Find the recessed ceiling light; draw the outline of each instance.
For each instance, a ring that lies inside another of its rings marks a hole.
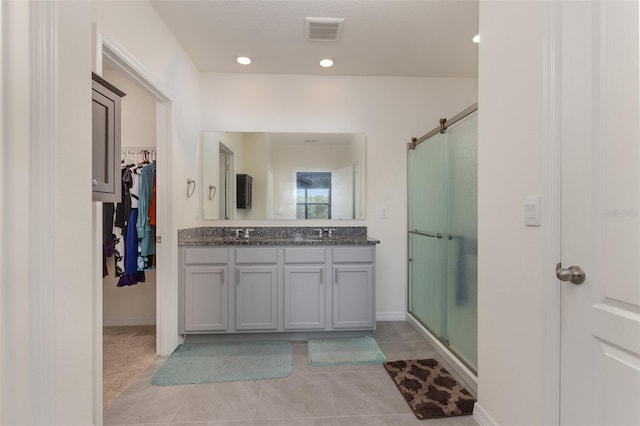
[[[480,39],[480,37],[478,33],[477,35],[475,35],[472,39],[473,42],[475,43],[479,43]]]
[[[237,60],[238,63],[244,65],[248,65],[251,63],[251,59],[250,58],[241,56],[242,57],[238,57]]]
[[[333,66],[334,63],[333,60],[329,59],[322,59],[320,62],[320,66],[325,67],[325,68]]]

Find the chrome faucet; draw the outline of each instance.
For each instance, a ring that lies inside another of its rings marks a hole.
[[[245,236],[243,236],[247,239],[249,238],[250,232],[254,231],[254,229],[252,229],[246,228],[245,231]]]
[[[335,229],[332,228],[328,229],[328,235],[330,238],[333,237],[333,232],[337,230]]]
[[[241,233],[242,233],[242,229],[238,228],[234,230],[235,232],[235,237],[238,238],[239,238]]]
[[[316,228],[318,229],[314,229],[314,231],[318,232],[318,237],[321,238],[323,237],[323,234],[324,230],[320,228]]]

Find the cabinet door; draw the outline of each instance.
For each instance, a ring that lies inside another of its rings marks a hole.
[[[227,283],[228,269],[224,267],[198,266],[200,267],[184,267],[184,331],[188,332],[227,331]]]
[[[93,199],[97,201],[114,202],[121,202],[121,185],[119,161],[121,122],[121,96],[125,95],[113,87],[113,91],[94,80],[92,84],[92,171]]]
[[[373,265],[361,265],[357,266],[334,266],[333,273],[334,286],[333,287],[333,328],[337,329],[350,328],[372,328],[374,324],[374,290]]]
[[[235,304],[235,330],[276,330],[278,315],[278,279],[277,266],[268,266],[254,267],[236,267]]]
[[[295,267],[284,267],[284,329],[288,330],[309,329],[325,329],[325,293],[324,276],[325,270],[324,266],[295,266]]]

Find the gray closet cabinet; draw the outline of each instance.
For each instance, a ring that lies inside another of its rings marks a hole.
[[[272,332],[293,333],[362,330],[375,330],[375,245],[355,245],[351,246],[262,246],[258,247],[228,246],[185,246],[181,247],[180,316],[180,334],[204,334]]]
[[[94,201],[111,202],[121,202],[120,150],[121,138],[121,99],[125,94],[98,75],[92,72],[92,193]]]

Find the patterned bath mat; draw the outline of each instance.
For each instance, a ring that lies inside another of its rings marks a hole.
[[[443,417],[468,415],[472,414],[475,400],[469,392],[453,378],[449,372],[437,361],[432,359],[413,360],[388,362],[383,365],[412,410],[418,419],[425,419]]]
[[[317,366],[336,366],[357,365],[380,364],[384,363],[386,359],[373,338],[368,336],[353,338],[317,339],[310,339],[308,342],[308,360],[310,365]]]
[[[152,380],[152,384],[158,386],[236,381],[242,381],[288,377],[293,372],[293,352],[290,342],[244,342],[242,343],[182,344],[176,349],[156,373]]]

